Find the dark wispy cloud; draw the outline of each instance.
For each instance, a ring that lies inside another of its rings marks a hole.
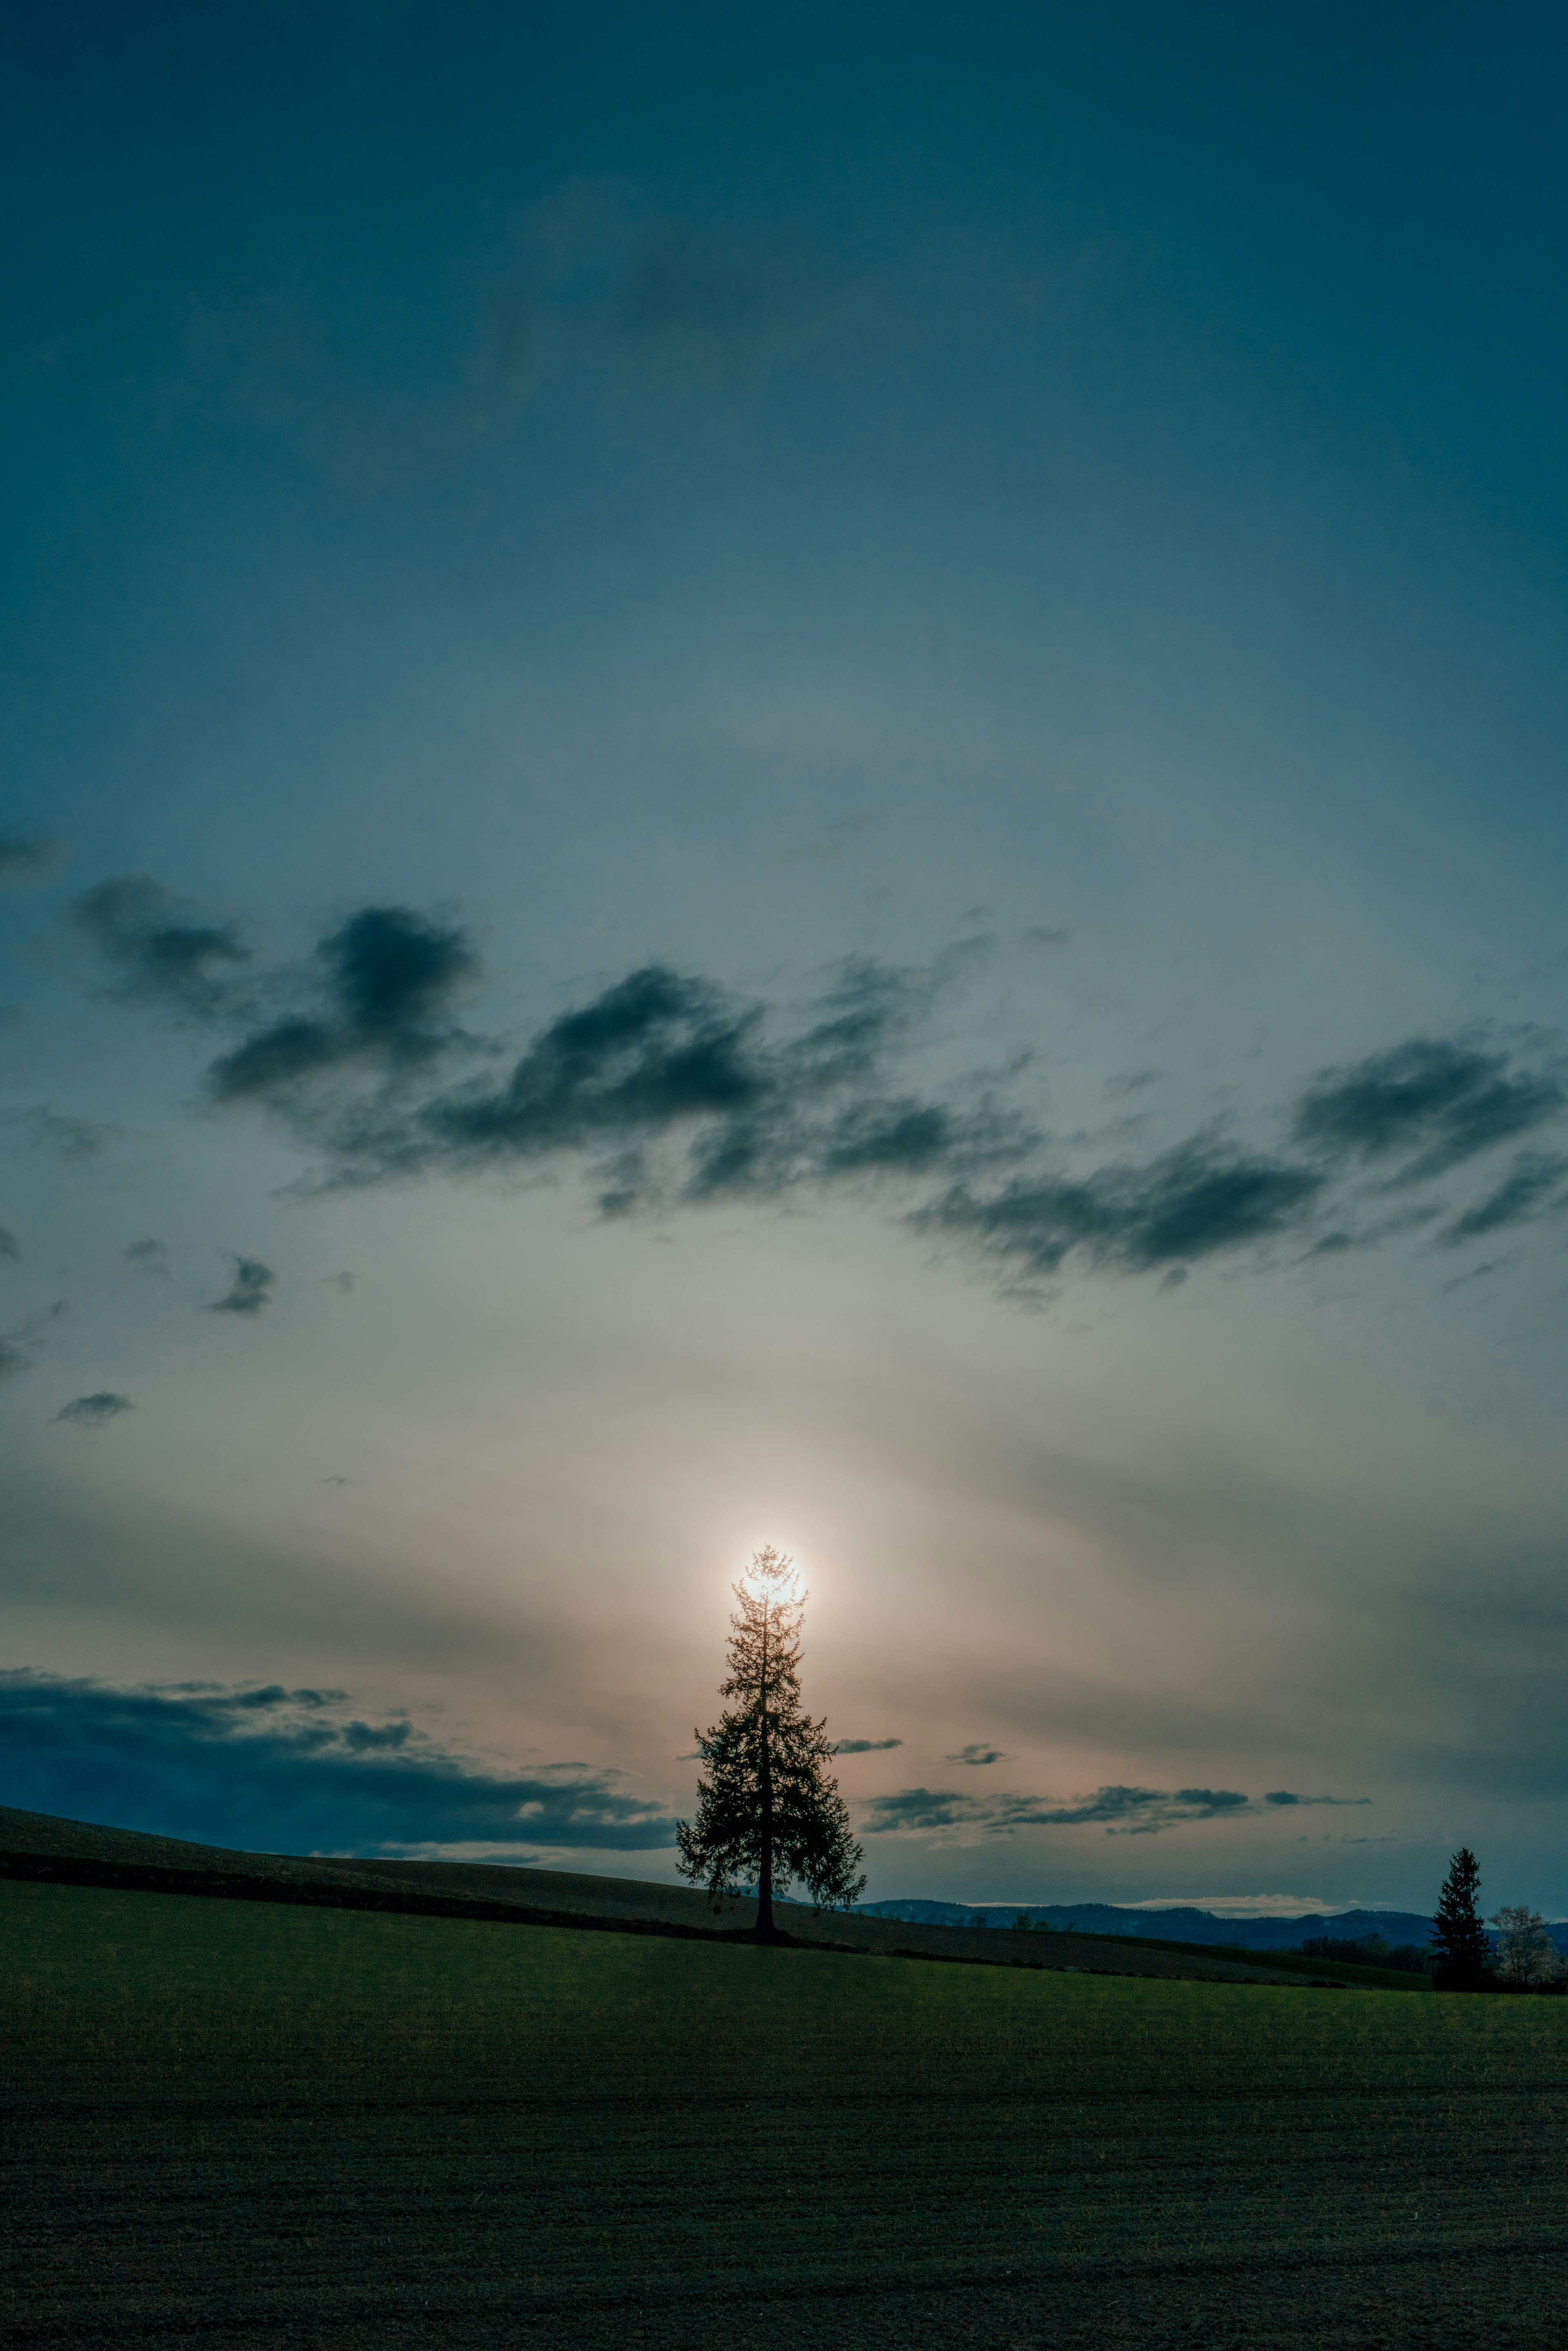
[[[205,921],[184,902],[143,873],[108,879],[78,896],[71,909],[74,922],[120,977],[120,992],[127,997],[160,1000],[187,1014],[210,1017],[235,1002],[234,974],[251,960],[251,952],[231,923]]]
[[[208,1311],[243,1315],[258,1314],[269,1302],[277,1278],[272,1269],[258,1260],[236,1256],[233,1260],[235,1270],[233,1281],[225,1295],[213,1303]]]
[[[1258,1809],[1243,1792],[1194,1788],[1170,1792],[1110,1784],[1088,1797],[1063,1803],[1013,1793],[971,1796],[954,1791],[908,1789],[868,1800],[860,1823],[866,1834],[953,1831],[985,1836],[1007,1835],[1025,1828],[1098,1824],[1109,1834],[1154,1834],[1191,1822],[1238,1816]]]
[[[988,1196],[958,1185],[914,1217],[918,1229],[968,1238],[988,1255],[1037,1277],[1054,1275],[1075,1249],[1098,1267],[1139,1273],[1266,1241],[1301,1227],[1323,1193],[1326,1179],[1314,1169],[1236,1151],[1220,1141],[1192,1141],[1146,1163],[1107,1166],[1082,1178],[1022,1176]]]
[[[68,852],[59,841],[42,836],[26,836],[8,829],[0,829],[0,889],[48,880],[64,862]]]
[[[1516,1067],[1506,1052],[1459,1040],[1415,1038],[1348,1068],[1322,1072],[1296,1105],[1292,1132],[1301,1144],[1379,1165],[1403,1161],[1392,1173],[1399,1183],[1425,1181],[1554,1118],[1564,1109],[1564,1089],[1555,1074]]]
[[[904,1742],[897,1737],[878,1740],[847,1739],[835,1742],[833,1752],[842,1754],[852,1754],[887,1750],[900,1747]]]
[[[38,1344],[48,1327],[66,1313],[66,1305],[63,1300],[0,1332],[0,1381],[18,1374],[29,1367],[35,1359]]]
[[[975,1742],[965,1746],[956,1752],[948,1754],[945,1760],[951,1763],[973,1767],[989,1766],[1005,1760],[1011,1760],[1002,1751],[982,1742]]]
[[[382,1077],[398,1077],[429,1064],[464,1040],[448,1019],[452,998],[476,970],[476,957],[461,932],[398,907],[363,909],[323,940],[316,951],[315,1006],[257,1029],[211,1066],[211,1085],[219,1101],[265,1100],[277,1106],[301,1101],[309,1085],[331,1072],[361,1068]]]
[[[922,1006],[912,977],[859,962],[848,967],[792,1031],[769,1019],[767,1008],[660,966],[638,970],[583,1008],[550,1024],[520,1058],[503,1084],[463,1091],[426,1104],[403,1145],[419,1161],[436,1155],[455,1164],[527,1162],[566,1150],[603,1155],[608,1181],[601,1203],[611,1212],[634,1207],[659,1188],[644,1154],[668,1138],[684,1153],[675,1187],[688,1201],[774,1193],[810,1181],[899,1173],[1018,1153],[1022,1139],[1016,1124],[989,1111],[966,1112],[883,1092],[883,1068]]]
[[[216,1021],[235,1037],[207,1071],[214,1101],[267,1108],[319,1155],[314,1184],[370,1186],[431,1173],[528,1173],[566,1158],[582,1165],[607,1217],[678,1202],[689,1206],[881,1185],[916,1194],[903,1214],[915,1231],[958,1243],[1025,1288],[1051,1282],[1072,1266],[1180,1283],[1192,1264],[1291,1244],[1308,1255],[1371,1248],[1438,1224],[1448,1248],[1568,1205],[1568,1161],[1531,1149],[1483,1198],[1463,1208],[1411,1192],[1565,1112],[1568,1093],[1545,1059],[1469,1040],[1418,1039],[1315,1079],[1289,1110],[1285,1148],[1245,1141],[1221,1123],[1145,1156],[1124,1155],[1084,1170],[1082,1139],[1053,1141],[1009,1100],[1018,1070],[922,1091],[910,1083],[910,1061],[955,961],[906,969],[847,959],[815,995],[791,1007],[762,1001],[667,964],[641,965],[507,1050],[457,1026],[455,1000],[480,977],[477,952],[461,926],[396,906],[365,906],[330,931],[305,964],[230,983],[224,975],[246,956],[234,926],[189,920],[144,876],[89,891],[77,910],[129,989]],[[1369,1189],[1385,1202],[1370,1221],[1360,1211]]]
[[[7,1228],[0,1228],[0,1258],[20,1260],[21,1255],[20,1246],[16,1238]]]
[[[129,1245],[124,1252],[125,1260],[139,1271],[163,1279],[169,1278],[169,1251],[165,1244],[152,1237],[147,1237]]]
[[[1280,1807],[1312,1806],[1353,1806],[1368,1804],[1372,1800],[1366,1798],[1346,1798],[1325,1794],[1312,1796],[1283,1791],[1267,1792],[1263,1799],[1264,1804]]]
[[[211,1065],[211,1089],[221,1102],[256,1102],[283,1115],[329,1158],[331,1180],[362,1186],[422,1172],[520,1169],[572,1155],[594,1167],[601,1211],[615,1216],[670,1196],[696,1202],[881,1177],[954,1173],[1015,1159],[1036,1140],[1019,1117],[987,1102],[924,1100],[892,1081],[894,1061],[927,1010],[941,976],[851,960],[794,1016],[663,965],[642,967],[543,1027],[498,1078],[489,1071],[451,1082],[430,1082],[442,1058],[479,1045],[447,1018],[451,997],[474,977],[477,961],[463,935],[398,909],[367,908],[321,944],[311,976],[321,1001],[250,1032]]]
[[[1446,1247],[1455,1247],[1499,1230],[1530,1221],[1550,1207],[1562,1205],[1565,1181],[1568,1177],[1568,1158],[1548,1154],[1530,1152],[1517,1154],[1507,1176],[1489,1193],[1453,1220],[1438,1237]]]
[[[124,1395],[107,1391],[99,1391],[75,1397],[52,1416],[57,1423],[64,1423],[86,1430],[95,1430],[105,1426],[113,1419],[133,1408],[130,1398]]]
[[[643,1850],[673,1844],[674,1824],[659,1805],[621,1792],[612,1775],[569,1764],[511,1776],[484,1771],[402,1720],[378,1724],[345,1717],[343,1692],[193,1685],[132,1689],[25,1671],[0,1672],[0,1751],[9,1802],[23,1808],[250,1849],[310,1852],[392,1853],[410,1847],[481,1843],[526,1848],[589,1847]]]

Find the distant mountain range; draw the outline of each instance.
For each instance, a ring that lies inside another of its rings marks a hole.
[[[1009,1928],[1021,1910],[1034,1923],[1091,1934],[1147,1937],[1189,1943],[1211,1943],[1258,1950],[1294,1949],[1307,1938],[1322,1936],[1354,1939],[1375,1933],[1394,1947],[1410,1944],[1426,1947],[1433,1926],[1430,1917],[1391,1910],[1354,1909],[1327,1917],[1315,1912],[1293,1918],[1226,1918],[1197,1907],[1151,1910],[1097,1903],[1070,1905],[960,1904],[910,1897],[858,1905],[866,1914],[914,1923]],[[1568,1955],[1568,1922],[1558,1922],[1550,1930],[1559,1949]]]

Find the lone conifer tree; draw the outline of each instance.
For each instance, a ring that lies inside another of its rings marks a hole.
[[[1480,1990],[1490,1957],[1490,1942],[1476,1903],[1479,1882],[1479,1863],[1470,1849],[1461,1847],[1453,1859],[1438,1900],[1430,1941],[1438,1957],[1433,1980],[1437,1989],[1476,1991]]]
[[[850,1834],[848,1811],[827,1768],[834,1748],[803,1708],[799,1686],[800,1627],[806,1594],[794,1593],[792,1562],[769,1546],[754,1555],[747,1577],[734,1586],[739,1607],[730,1619],[727,1676],[719,1695],[737,1701],[712,1729],[695,1733],[707,1776],[699,1779],[697,1819],[677,1824],[681,1874],[706,1884],[716,1901],[750,1879],[758,1886],[757,1940],[778,1940],[771,1903],[799,1877],[820,1907],[848,1907],[864,1889],[865,1877],[855,1874],[862,1854]]]

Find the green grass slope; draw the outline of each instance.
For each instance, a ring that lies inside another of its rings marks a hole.
[[[1306,1959],[1288,1950],[1246,1953],[1247,1967],[1276,1970],[1299,1978],[1304,1969],[1312,1969],[1314,1980],[1371,1989],[1420,1993],[1433,1991],[1431,1977],[1408,1970],[1353,1962]],[[1159,1951],[1193,1958],[1228,1953],[1231,1947],[1193,1944],[1166,1938],[1099,1938],[1108,1944],[1148,1942]]]
[[[1568,2002],[1383,1996],[880,1961],[873,1958],[11,1882],[0,1885],[5,2234],[0,2326],[28,2346],[330,2345],[554,2351],[639,2342],[666,2351],[744,2351],[747,2345],[1083,2346],[1365,2346],[1560,2344],[1562,2266],[1568,2252]]]
[[[731,1900],[716,1908],[700,1890],[642,1881],[488,1864],[251,1854],[0,1807],[0,1876],[61,1876],[204,1895],[464,1916],[505,1915],[515,1922],[706,1937],[745,1932],[756,1917],[753,1903]],[[791,1936],[813,1944],[872,1954],[1219,1981],[1270,1981],[1281,1976],[1281,1966],[1172,1946],[1076,1935],[1019,1936],[811,1911],[806,1905],[779,1904],[778,1921]],[[1315,1969],[1285,1968],[1283,1973],[1296,1983],[1343,1980],[1355,1970]]]

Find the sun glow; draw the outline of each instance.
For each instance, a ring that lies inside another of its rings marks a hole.
[[[755,1552],[747,1568],[742,1571],[741,1582],[753,1598],[775,1603],[789,1602],[799,1596],[802,1576],[798,1562],[768,1543]]]

